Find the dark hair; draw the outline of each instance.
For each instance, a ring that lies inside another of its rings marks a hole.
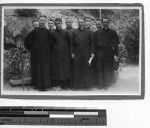
[[[46,15],[42,15],[38,18],[41,19],[39,18],[43,17],[47,19]]]
[[[55,22],[60,21],[58,22],[62,22],[62,19],[61,18],[57,18],[56,17]]]
[[[33,25],[34,22],[38,22],[38,20],[33,20],[32,23]]]
[[[53,22],[55,21],[51,18],[49,18],[48,21],[53,21]]]

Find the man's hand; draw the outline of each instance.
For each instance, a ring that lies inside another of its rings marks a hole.
[[[114,61],[118,61],[118,58],[115,54],[114,57]]]
[[[75,59],[74,58],[74,54],[71,54],[71,58]]]
[[[91,53],[91,57],[94,58],[95,56],[95,54],[93,53]]]

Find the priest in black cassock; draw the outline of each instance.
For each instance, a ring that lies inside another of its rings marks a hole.
[[[77,29],[73,31],[72,40],[72,47],[73,45],[72,52],[72,58],[74,58],[74,88],[79,89],[90,89],[90,66],[89,59],[92,57],[94,57],[94,50],[92,38],[92,35],[91,31],[87,30],[85,27],[85,20],[83,19],[79,19],[78,22],[78,29]]]
[[[102,24],[101,20],[98,19],[96,22],[96,26],[97,30],[101,30],[102,28]]]
[[[55,19],[55,23],[56,29],[52,32],[53,38],[52,55],[52,76],[53,84],[56,86],[58,86],[64,89],[68,89],[70,82],[69,84],[70,78],[70,55],[69,57],[70,50],[69,45],[70,47],[70,38],[68,32],[66,30],[62,29],[62,20],[61,18],[57,18]]]
[[[31,69],[32,79],[32,83],[35,87],[35,88],[40,90],[41,91],[46,91],[49,86],[50,88],[51,80],[51,76],[50,59],[50,50],[52,43],[52,37],[50,33],[46,28],[45,25],[47,18],[46,16],[42,15],[39,19],[39,27],[34,29],[34,30],[29,33],[25,39],[25,47],[29,50],[31,51]]]
[[[73,25],[73,20],[71,18],[67,17],[65,22],[66,24],[66,30],[68,33],[70,37],[71,40],[72,38],[72,34],[74,30],[73,26],[72,23]],[[70,76],[71,74],[70,83],[70,88],[73,88],[73,76],[74,68],[73,70],[74,67],[73,58],[71,58],[71,50],[70,53]],[[69,47],[70,49],[71,47],[71,43]]]
[[[119,38],[116,32],[116,31],[113,30],[109,28],[109,18],[108,20],[107,18],[102,20],[103,28],[101,29],[97,29],[99,30],[95,32],[94,41],[95,39],[96,49],[96,60],[97,76],[97,80],[96,82],[99,86],[101,88],[109,87],[114,81],[114,62],[118,57],[118,50]]]
[[[49,20],[48,18],[48,24],[49,30],[51,33],[54,29],[55,31],[55,25],[54,20],[50,18]]]
[[[73,24],[73,20],[71,18],[67,17],[65,22],[66,24],[66,29],[68,32],[70,37],[72,37],[72,33],[74,30],[74,29],[72,25]]]
[[[93,70],[92,69],[93,73],[93,85],[97,87],[98,87],[100,86],[96,83],[98,83],[97,80],[98,79],[97,76],[98,76],[97,72],[98,70],[96,64],[97,66],[96,61],[97,63],[97,57],[94,57],[93,62],[93,66],[92,64],[93,68],[92,66]],[[100,19],[97,19],[95,23],[96,23],[96,29],[94,33],[93,31],[93,37],[94,37],[93,40],[95,37],[94,38],[95,32],[102,29],[102,24]],[[95,53],[96,51],[96,46],[97,48],[95,41],[94,43]]]

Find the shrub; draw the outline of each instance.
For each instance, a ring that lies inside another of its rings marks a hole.
[[[15,9],[14,11],[18,17],[37,17],[39,13],[40,12],[36,9]]]

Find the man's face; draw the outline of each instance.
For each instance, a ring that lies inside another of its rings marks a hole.
[[[34,28],[38,28],[39,27],[39,23],[36,21],[37,22],[33,22],[32,27]]]
[[[102,26],[101,21],[96,21],[96,26],[99,30]]]
[[[78,22],[79,29],[80,28],[84,28],[85,27],[85,23],[83,19],[79,19]]]
[[[47,19],[44,17],[40,17],[39,22],[39,26],[44,27],[45,27],[45,24]]]
[[[54,22],[52,21],[50,21],[49,20],[48,25],[50,29],[54,28]]]
[[[108,28],[109,23],[109,19],[103,19],[103,20],[102,24],[103,22],[103,27]]]
[[[56,30],[57,29],[62,29],[62,22],[58,21],[55,21]]]
[[[66,23],[66,27],[72,27],[72,20],[71,19],[67,19],[65,23]]]
[[[91,28],[92,25],[90,21],[87,21],[86,23],[86,27],[89,28]]]

